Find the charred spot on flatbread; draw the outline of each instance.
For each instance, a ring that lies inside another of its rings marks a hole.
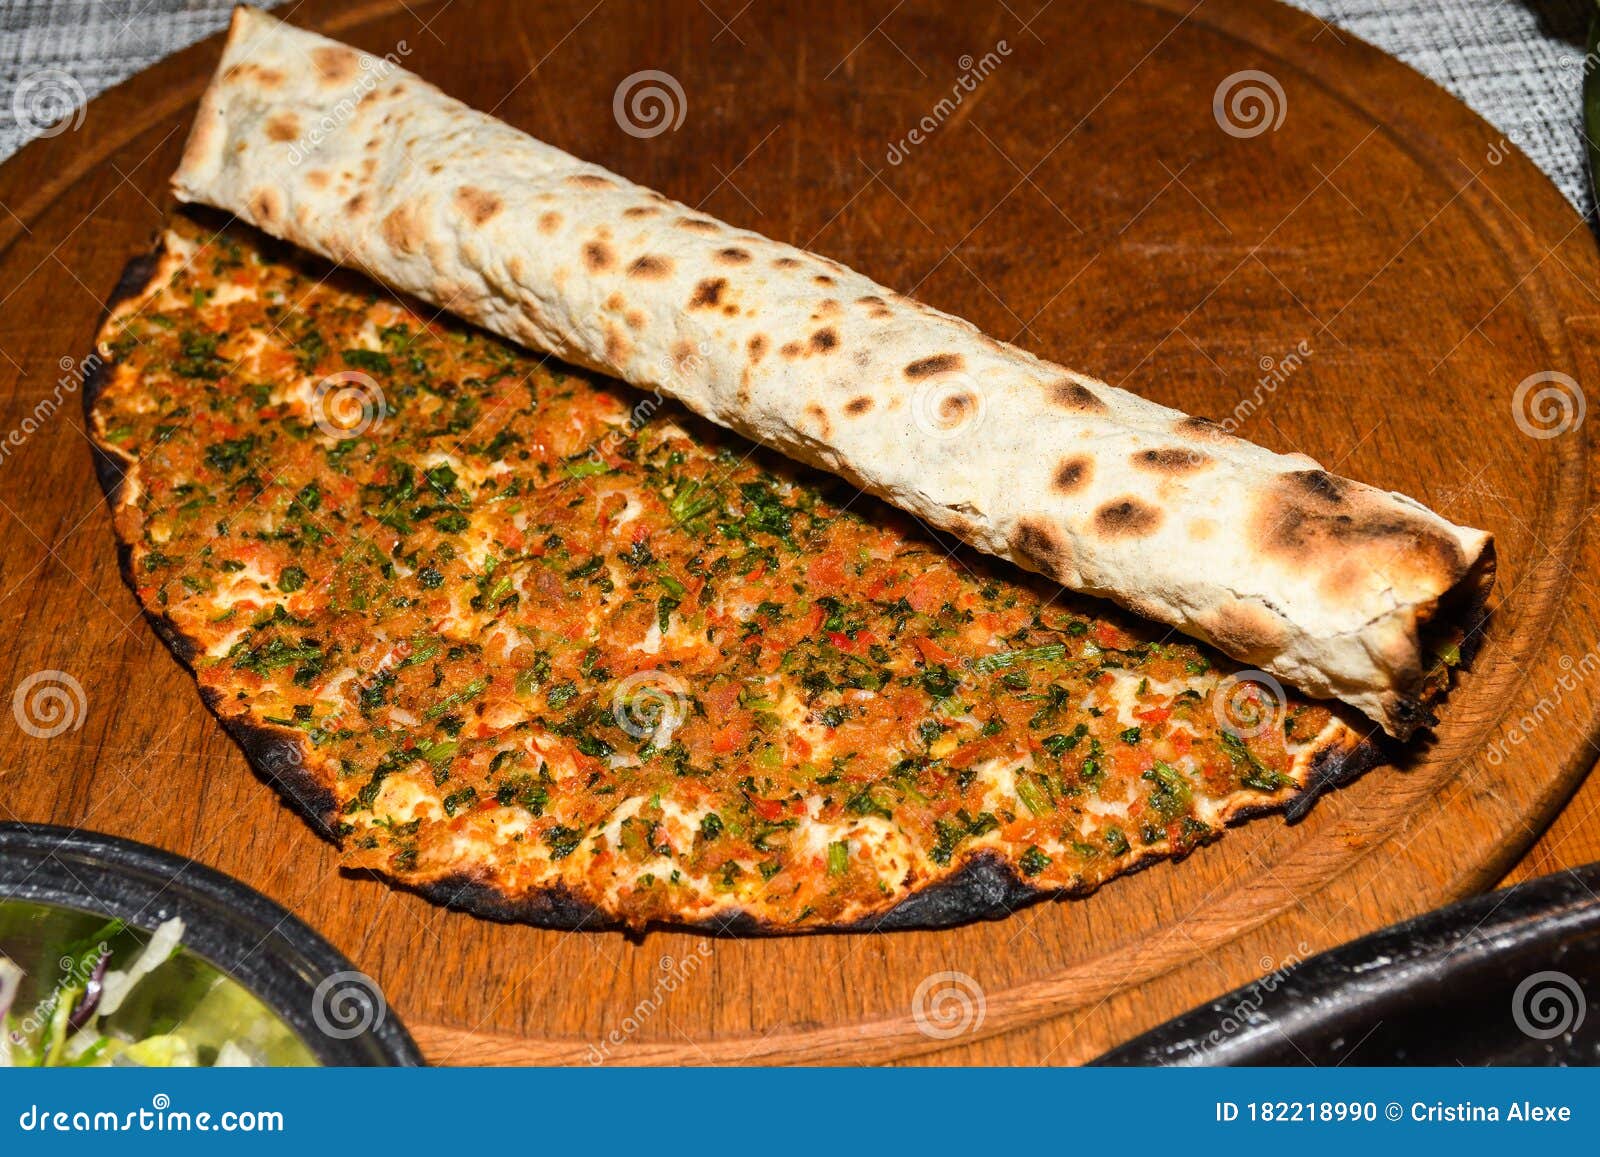
[[[610,246],[603,240],[592,240],[585,243],[582,249],[583,258],[585,266],[591,273],[601,273],[611,268],[615,261],[614,253]]]
[[[224,82],[230,84],[252,85],[259,88],[270,91],[281,86],[285,78],[281,71],[248,61],[230,67],[223,77]]]
[[[728,285],[727,278],[709,278],[698,281],[686,307],[691,310],[717,307],[721,302],[722,296]]]
[[[852,416],[860,416],[864,415],[872,410],[874,403],[871,397],[863,395],[852,399],[846,403],[844,409],[846,413]]]
[[[943,353],[918,359],[906,365],[903,370],[906,377],[913,380],[919,380],[937,375],[961,370],[965,363],[963,357],[958,353]]]
[[[673,267],[671,260],[662,256],[649,254],[636,258],[626,269],[628,276],[644,280],[660,280],[670,275]]]
[[[1075,455],[1061,461],[1054,472],[1052,479],[1052,487],[1057,493],[1065,495],[1076,493],[1088,485],[1093,475],[1093,458],[1088,455]]]
[[[346,84],[354,80],[360,70],[360,58],[357,52],[345,46],[320,46],[311,52],[311,61],[323,83],[330,86]]]
[[[269,140],[282,143],[292,142],[298,139],[301,133],[299,120],[292,111],[285,111],[274,115],[265,122],[264,129]]]
[[[284,199],[282,194],[277,188],[261,187],[251,193],[248,203],[251,217],[265,228],[270,228],[280,223],[284,209]]]
[[[384,216],[380,230],[385,243],[395,252],[405,254],[420,252],[425,242],[425,233],[419,216],[413,204],[406,201]]]
[[[1007,543],[1014,555],[1037,567],[1045,574],[1057,577],[1073,574],[1074,563],[1069,540],[1050,520],[1040,517],[1026,516],[1019,520]]]
[[[829,353],[838,347],[840,339],[836,330],[830,327],[814,331],[809,339],[811,348],[817,353]]]
[[[457,208],[473,226],[481,227],[500,212],[504,204],[498,196],[473,186],[463,185],[456,190],[455,203]]]
[[[1047,390],[1051,403],[1061,408],[1082,413],[1103,413],[1107,411],[1105,403],[1089,388],[1072,379],[1064,378],[1051,383]]]
[[[1158,530],[1162,521],[1161,510],[1136,497],[1128,496],[1104,503],[1096,509],[1093,519],[1094,530],[1104,538],[1136,538],[1148,536]]]
[[[1230,440],[1233,436],[1223,426],[1208,418],[1196,416],[1187,416],[1174,423],[1174,431],[1180,435],[1218,441]]]
[[[1229,599],[1196,615],[1196,626],[1216,645],[1240,656],[1253,656],[1270,654],[1286,642],[1285,624],[1279,615],[1258,601],[1246,599]]]
[[[980,403],[976,396],[969,390],[957,390],[942,395],[938,398],[935,409],[941,430],[950,431],[965,423],[980,411]]]
[[[626,360],[630,345],[623,333],[615,326],[608,323],[604,328],[605,340],[605,353],[610,365],[620,365]]]
[[[1470,564],[1459,542],[1431,517],[1396,506],[1379,492],[1316,469],[1282,473],[1255,498],[1248,528],[1249,538],[1263,557],[1289,567],[1319,571],[1325,576],[1320,586],[1335,602],[1352,598],[1375,581],[1391,584],[1398,579],[1414,588],[1405,597],[1441,595],[1466,575]]]
[[[1212,464],[1213,459],[1202,451],[1185,447],[1165,447],[1142,450],[1132,455],[1133,464],[1143,470],[1164,475],[1180,475],[1194,472]]]
[[[894,316],[894,312],[882,297],[875,295],[865,295],[856,299],[856,304],[866,308],[868,317],[873,320],[886,320]]]
[[[1308,497],[1326,505],[1335,506],[1343,503],[1349,491],[1347,482],[1322,470],[1306,470],[1287,473],[1282,477],[1292,490],[1297,490]]]
[[[746,264],[752,260],[752,256],[748,250],[738,247],[725,247],[716,251],[715,258],[719,263],[734,265]]]
[[[681,374],[687,373],[695,364],[698,352],[693,344],[681,339],[673,343],[669,352],[675,372]]]

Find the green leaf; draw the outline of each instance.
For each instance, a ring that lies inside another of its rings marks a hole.
[[[1187,811],[1192,799],[1192,790],[1186,778],[1173,766],[1158,759],[1150,769],[1143,773],[1142,778],[1152,783],[1155,787],[1149,798],[1150,805],[1164,818],[1170,820]]]
[[[975,671],[988,673],[1022,663],[1053,661],[1062,658],[1065,653],[1065,645],[1057,643],[1038,646],[1031,648],[998,653],[982,657],[973,664]]]
[[[1019,865],[1024,875],[1030,877],[1040,874],[1051,862],[1051,857],[1044,853],[1036,846],[1030,845],[1020,858]]]
[[[563,468],[565,473],[573,479],[581,479],[610,472],[612,468],[601,458],[587,458],[580,461],[566,463]]]
[[[1027,770],[1019,768],[1015,773],[1014,782],[1018,797],[1031,814],[1038,817],[1053,809],[1042,794],[1037,786],[1029,781]]]
[[[387,356],[379,352],[356,348],[342,350],[340,356],[345,365],[352,368],[379,374],[387,374],[392,372],[392,364]]]

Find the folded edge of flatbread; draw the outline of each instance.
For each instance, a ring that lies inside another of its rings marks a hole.
[[[1331,474],[1305,455],[1278,455],[1195,418],[1033,356],[825,258],[719,221],[554,148],[452,98],[394,64],[241,6],[172,183],[179,199],[211,205],[508,338],[679,400],[708,419],[845,479],[981,549],[1190,634],[1313,695],[1346,701],[1402,740],[1428,721],[1438,657],[1475,633],[1495,574],[1490,534],[1455,525],[1409,498]]]

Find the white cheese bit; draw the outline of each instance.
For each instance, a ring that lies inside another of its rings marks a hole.
[[[662,637],[658,619],[653,618],[644,639],[638,643],[632,645],[631,649],[645,654],[654,655],[659,653]]]
[[[373,805],[373,816],[395,824],[408,823],[415,819],[443,819],[445,815],[440,799],[408,776],[391,776],[385,779]]]

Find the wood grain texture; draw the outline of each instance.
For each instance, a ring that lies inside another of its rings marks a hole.
[[[941,0],[869,7],[829,0],[754,5],[651,4],[394,3],[290,5],[287,16],[384,54],[404,42],[407,66],[561,147],[739,224],[814,248],[1020,344],[1192,412],[1237,420],[1240,433],[1280,451],[1304,450],[1341,472],[1414,495],[1453,520],[1497,533],[1502,574],[1485,646],[1432,741],[1322,801],[1301,824],[1256,820],[1180,864],[1159,866],[1081,901],[1035,905],[994,923],[937,933],[747,941],[554,933],[475,920],[338,869],[335,854],[251,775],[123,589],[70,382],[124,259],[147,246],[166,206],[164,188],[218,43],[189,49],[94,102],[81,129],[32,144],[0,171],[0,430],[15,431],[0,459],[0,615],[8,640],[5,691],[42,669],[69,673],[85,692],[79,728],[42,740],[0,713],[0,816],[75,824],[153,842],[234,874],[305,917],[377,979],[431,1057],[442,1062],[1076,1062],[1272,967],[1500,881],[1593,765],[1600,686],[1591,422],[1552,438],[1528,437],[1512,416],[1516,387],[1535,372],[1594,382],[1600,272],[1592,236],[1547,180],[1469,111],[1402,66],[1270,0],[1129,0],[1006,11]],[[645,139],[622,131],[611,111],[618,83],[646,68],[674,76],[688,105],[680,129]],[[1284,93],[1280,127],[1251,137],[1221,131],[1212,99],[1226,78],[1245,69],[1269,73]],[[913,1005],[940,973],[963,973],[982,991],[983,1016],[949,1038],[922,1032]],[[1005,40],[1007,51],[959,104],[943,107],[968,67]],[[896,164],[888,151],[926,116],[935,127]]]

